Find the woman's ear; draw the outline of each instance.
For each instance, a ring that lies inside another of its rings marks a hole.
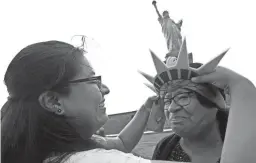
[[[39,96],[38,100],[41,106],[41,107],[50,112],[54,113],[58,115],[62,115],[64,114],[64,110],[61,106],[60,102],[59,101],[59,97],[57,93],[50,91],[46,91],[44,92]]]

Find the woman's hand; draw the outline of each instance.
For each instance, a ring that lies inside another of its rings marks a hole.
[[[162,98],[159,98],[159,96],[153,96],[148,98],[144,105],[144,109],[145,107],[150,113],[150,114],[147,125],[147,130],[153,131],[156,132],[162,132],[164,127],[165,121],[166,119],[164,111],[164,103]]]
[[[228,87],[230,87],[230,88],[236,85],[241,82],[241,81],[245,79],[244,77],[233,71],[227,68],[221,67],[217,67],[215,71],[211,73],[197,77],[192,78],[191,80],[196,83],[207,83],[212,84],[219,88],[224,89]]]
[[[149,97],[143,105],[148,111],[151,111],[153,104],[154,103],[159,100],[159,97],[155,96],[150,96],[152,97]]]

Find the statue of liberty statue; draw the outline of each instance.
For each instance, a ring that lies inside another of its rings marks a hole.
[[[157,7],[156,2],[157,1],[153,1],[152,3],[155,8],[156,12],[158,16],[158,20],[161,25],[162,29],[162,31],[166,40],[168,52],[166,55],[166,59],[169,57],[177,57],[179,52],[180,47],[182,42],[181,29],[181,28],[183,21],[181,20],[177,23],[176,23],[170,18],[169,13],[168,11],[164,11],[161,15]],[[192,62],[192,53],[190,53],[189,56],[190,61]]]

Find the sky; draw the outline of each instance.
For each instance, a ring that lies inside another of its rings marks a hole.
[[[0,8],[0,18],[1,22],[0,33],[1,54],[0,65],[0,80],[3,80],[5,72],[11,60],[21,49],[30,44],[41,41],[56,40],[72,43],[71,38],[75,35],[85,35],[88,37],[87,42],[87,49],[89,53],[85,55],[90,61],[97,74],[102,75],[102,80],[110,88],[110,94],[105,97],[106,101],[107,113],[110,114],[132,111],[139,109],[149,96],[155,95],[143,83],[148,82],[136,71],[140,70],[149,74],[155,75],[156,73],[149,50],[150,49],[156,53],[159,57],[164,59],[167,49],[160,25],[157,20],[157,16],[151,0],[79,0],[66,1],[55,0],[33,1],[26,0],[18,1],[10,0],[1,3]],[[239,73],[248,78],[256,85],[255,61],[256,33],[255,31],[256,27],[255,19],[256,11],[252,0],[169,0],[158,0],[157,4],[160,11],[168,10],[172,19],[177,22],[178,20],[183,19],[182,36],[186,38],[188,51],[194,53],[194,61],[205,63],[226,49],[231,48],[219,65],[227,67]],[[1,107],[5,103],[8,96],[5,85],[0,81],[0,103]]]

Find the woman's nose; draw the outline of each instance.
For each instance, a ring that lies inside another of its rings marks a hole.
[[[110,92],[109,88],[104,84],[102,84],[101,89],[102,94],[105,95],[109,94]]]
[[[174,113],[181,109],[179,105],[177,105],[173,100],[170,105],[168,107],[168,112],[173,113]]]

